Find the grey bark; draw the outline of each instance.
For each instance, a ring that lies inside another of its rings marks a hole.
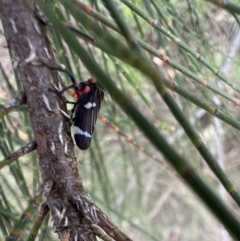
[[[41,65],[36,65],[36,60],[40,59],[52,64],[54,58],[52,49],[46,33],[46,26],[42,25],[35,17],[35,8],[32,1],[28,0],[0,0],[0,12],[6,38],[11,56],[13,57],[14,65],[26,95],[27,103],[31,125],[37,145],[38,161],[43,183],[40,189],[41,193],[45,196],[47,204],[53,217],[54,229],[58,233],[60,240],[96,240],[96,235],[100,236],[105,234],[100,232],[96,225],[101,227],[106,232],[113,237],[117,227],[109,221],[107,217],[96,205],[92,203],[88,195],[84,193],[82,181],[79,175],[76,158],[74,154],[74,144],[71,137],[69,122],[61,112],[66,110],[63,99],[58,96],[50,90],[59,85],[60,81],[57,73],[48,69]],[[131,240],[126,238],[120,240]]]

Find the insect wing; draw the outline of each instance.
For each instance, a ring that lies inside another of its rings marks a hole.
[[[97,118],[100,107],[103,100],[104,93],[95,83],[89,85],[90,89],[90,91],[86,93],[82,93],[79,98],[76,105],[74,121],[74,135],[75,141],[80,150],[86,150],[90,145]]]

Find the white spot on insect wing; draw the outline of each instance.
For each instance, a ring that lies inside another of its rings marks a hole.
[[[28,43],[30,48],[30,53],[28,57],[24,60],[25,63],[29,63],[30,62],[36,58],[36,52],[29,39],[28,37],[27,41],[28,39]]]
[[[50,106],[49,100],[48,99],[46,95],[45,94],[41,95],[43,96],[43,99],[46,106],[49,111],[53,111],[53,110]]]
[[[89,102],[83,106],[87,109],[88,109],[96,107],[96,103],[93,103]]]
[[[18,32],[15,22],[11,17],[10,20],[14,34],[17,34]]]
[[[79,127],[75,126],[74,127],[74,135],[82,135],[86,137],[91,138],[92,137],[89,133],[85,131],[85,132],[80,129]]]

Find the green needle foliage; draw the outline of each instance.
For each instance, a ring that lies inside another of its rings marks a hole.
[[[239,4],[220,1],[202,1],[198,0],[178,1],[153,0],[149,1],[107,0],[71,1],[67,0],[53,1],[35,0],[49,22],[48,30],[55,52],[56,62],[63,64],[71,71],[79,82],[94,76],[105,93],[105,98],[100,113],[113,123],[109,125],[98,120],[90,149],[84,152],[76,150],[76,154],[79,159],[80,174],[86,191],[91,194],[93,200],[126,235],[134,240],[240,240],[239,209],[240,205],[239,186],[239,124],[240,88],[238,83],[239,69],[238,52],[232,50],[239,26]],[[36,193],[41,183],[36,153],[32,152],[35,144],[24,99],[19,97],[19,104],[13,109],[8,108],[7,102],[19,93],[21,86],[17,77],[11,74],[10,60],[0,62],[0,67],[2,82],[0,86],[0,102],[3,106],[0,110],[0,178],[1,182],[0,193],[0,241],[5,237],[9,240],[46,240],[57,240],[53,233],[48,211],[42,209],[37,214],[37,208],[42,200]],[[27,144],[32,147],[22,155],[23,148]],[[66,84],[71,84],[67,76],[61,75]]]

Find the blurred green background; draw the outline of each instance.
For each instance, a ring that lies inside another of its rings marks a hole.
[[[198,0],[177,1],[157,0],[132,1],[135,11],[126,5],[126,1],[114,1],[116,7],[123,16],[125,23],[133,37],[149,47],[148,51],[143,50],[146,59],[156,67],[169,82],[174,82],[185,91],[185,98],[177,92],[170,92],[183,114],[203,140],[206,146],[238,191],[239,181],[239,118],[240,114],[239,109],[239,56],[240,36],[238,15],[226,11],[207,2]],[[134,120],[115,103],[99,78],[99,85],[105,90],[105,98],[100,113],[138,144],[138,148],[108,125],[98,120],[90,149],[83,152],[76,149],[76,154],[79,158],[79,170],[86,190],[92,198],[118,226],[125,233],[134,240],[205,241],[233,240],[225,231],[221,224],[191,190],[185,184],[170,165],[166,161],[160,150],[155,147],[137,126]],[[172,148],[193,166],[196,172],[213,191],[219,196],[238,219],[239,217],[239,207],[224,189],[217,178],[187,136],[183,128],[175,118],[157,91],[149,76],[129,65],[128,60],[123,61],[110,54],[122,50],[104,38],[104,30],[124,43],[125,39],[120,34],[108,28],[106,23],[100,21],[99,16],[115,25],[114,18],[100,0],[81,1],[91,6],[94,11],[90,17],[96,25],[101,27],[103,31],[102,35],[97,35],[84,21],[80,22],[59,2],[49,1],[49,9],[55,13],[57,18],[75,27],[95,39],[95,44],[77,35],[81,44],[120,90],[129,97],[138,109],[162,135]],[[40,175],[37,164],[37,154],[33,152],[2,168],[0,174],[0,228],[1,226],[0,239],[4,237],[4,227],[10,230],[20,217],[41,183]],[[32,133],[26,106],[21,106],[0,119],[0,161],[10,154],[34,139]],[[92,75],[65,39],[61,36],[60,28],[49,27],[49,32],[56,54],[57,62],[64,64],[81,82]],[[1,78],[0,85],[0,104],[3,104],[21,90],[20,82],[14,75],[2,27],[1,26],[0,49]],[[38,240],[57,240],[52,231],[52,224],[50,220],[42,237],[43,227],[39,233]],[[22,240],[27,240],[36,212],[29,226],[24,230]],[[216,107],[223,121],[214,117]],[[70,84],[68,77],[62,74],[63,81]],[[138,7],[144,13],[145,19],[137,11]],[[158,22],[157,28],[151,25],[153,20]],[[203,86],[203,79],[209,82],[209,86]],[[165,60],[168,55],[169,63],[163,62],[159,57]],[[128,48],[134,53],[134,43]],[[220,78],[215,74],[217,70],[221,71]],[[179,38],[182,44],[176,44]],[[201,53],[202,59],[196,54]]]

